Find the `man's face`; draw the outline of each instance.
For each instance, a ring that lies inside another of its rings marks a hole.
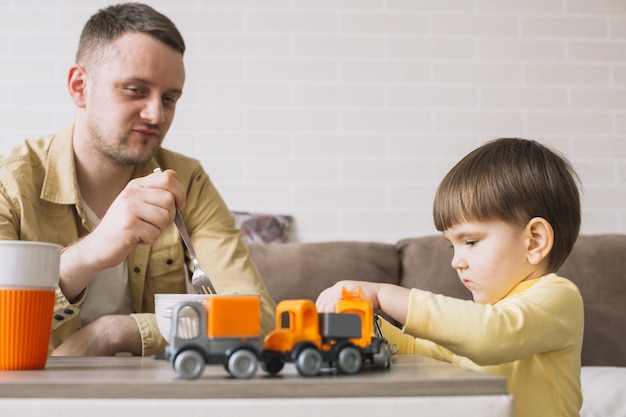
[[[185,77],[182,55],[170,47],[153,39],[147,35],[138,33],[127,33],[116,40],[105,51],[104,57],[95,67],[86,69],[88,78],[85,109],[89,139],[94,150],[115,163],[126,165],[132,165],[149,160],[161,144],[173,120],[176,104],[181,95]]]

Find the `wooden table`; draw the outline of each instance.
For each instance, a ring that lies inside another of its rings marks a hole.
[[[352,376],[328,374],[307,378],[299,376],[293,366],[288,364],[278,376],[270,376],[260,370],[254,378],[246,380],[231,379],[222,366],[207,366],[203,375],[197,380],[181,380],[167,362],[148,358],[126,357],[70,358],[49,358],[45,370],[0,372],[0,408],[2,415],[23,417],[43,415],[50,417],[83,414],[88,409],[88,416],[138,417],[171,416],[184,407],[185,417],[200,416],[293,416],[353,415],[434,416],[512,416],[512,397],[507,394],[505,379],[452,366],[445,363],[418,356],[395,356],[390,371],[364,371]]]

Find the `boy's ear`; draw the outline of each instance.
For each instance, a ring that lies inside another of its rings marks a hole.
[[[534,265],[538,265],[542,261],[547,258],[551,251],[554,243],[554,231],[550,223],[542,217],[535,217],[529,221],[526,227],[528,245],[527,246],[527,258],[529,262]]]

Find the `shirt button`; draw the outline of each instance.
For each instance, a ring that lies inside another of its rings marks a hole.
[[[72,315],[74,312],[74,311],[70,309],[66,309],[65,308],[64,313],[68,315]]]
[[[135,267],[134,270],[135,273],[140,273],[141,269],[139,267]]]
[[[171,259],[167,259],[166,263],[169,265],[172,265],[173,264],[173,260]]]
[[[65,320],[63,319],[65,318],[61,315],[55,315],[55,317],[54,318],[59,321]]]

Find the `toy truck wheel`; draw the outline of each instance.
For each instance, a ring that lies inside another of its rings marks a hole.
[[[322,362],[322,355],[316,348],[310,347],[305,348],[299,353],[295,362],[296,368],[301,376],[314,376],[320,373]]]
[[[391,360],[392,354],[390,345],[387,343],[383,343],[379,352],[374,354],[373,359],[373,363],[376,368],[385,369],[390,368],[391,364]]]
[[[263,361],[261,365],[263,370],[268,373],[272,374],[276,374],[280,372],[283,368],[284,366],[284,362],[280,360],[276,359],[267,359]]]
[[[359,371],[361,365],[362,359],[359,350],[352,346],[346,346],[340,350],[337,360],[337,367],[339,372],[346,374],[353,374]]]
[[[175,371],[184,379],[197,379],[202,373],[204,369],[205,363],[203,356],[198,352],[194,350],[186,350],[177,354],[172,364]]]
[[[228,359],[226,367],[227,370],[233,377],[241,379],[250,378],[256,373],[258,366],[258,360],[256,355],[248,349],[239,349],[231,354]]]

